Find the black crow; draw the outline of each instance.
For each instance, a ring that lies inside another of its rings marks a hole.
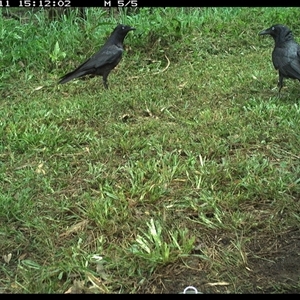
[[[260,32],[259,31],[259,35],[271,35],[275,42],[275,46],[272,53],[272,58],[273,64],[276,70],[278,70],[279,76],[278,85],[279,89],[278,94],[280,97],[280,92],[283,85],[283,79],[285,78],[298,79],[300,82],[300,45],[296,43],[293,36],[292,31],[286,26],[279,24],[273,26]]]
[[[105,88],[108,88],[107,78],[112,69],[116,67],[122,58],[122,54],[124,50],[123,46],[123,42],[128,32],[136,29],[127,25],[119,24],[114,30],[106,42],[99,51],[73,71],[63,76],[58,83],[62,84],[67,82],[75,78],[81,77],[87,75],[98,75],[103,77],[103,83]]]

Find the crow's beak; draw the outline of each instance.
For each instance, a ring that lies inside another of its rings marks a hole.
[[[136,28],[132,27],[131,26],[130,30],[136,30]]]
[[[258,33],[258,35],[265,35],[270,34],[270,33],[269,29],[265,29],[267,30],[264,30]]]

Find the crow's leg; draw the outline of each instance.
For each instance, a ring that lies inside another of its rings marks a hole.
[[[283,86],[283,78],[284,78],[282,74],[279,72],[279,77],[278,84],[277,85],[279,89],[278,90],[278,97],[280,97],[280,92]]]
[[[106,90],[107,88],[108,90],[108,81],[107,80],[108,74],[104,74],[103,77],[103,84]]]

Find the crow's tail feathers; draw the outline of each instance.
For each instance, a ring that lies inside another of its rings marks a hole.
[[[73,79],[84,76],[85,75],[87,75],[87,72],[83,71],[79,71],[79,73],[77,69],[73,71],[66,74],[67,75],[62,76],[58,82],[58,84],[63,84],[68,82],[72,80]]]
[[[58,80],[58,84],[63,84],[68,82],[77,77],[83,76],[79,74],[73,71],[74,72],[71,72],[61,77],[59,81]]]

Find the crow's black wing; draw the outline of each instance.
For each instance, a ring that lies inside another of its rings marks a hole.
[[[97,73],[97,69],[104,67],[106,65],[111,65],[111,64],[115,66],[119,63],[122,56],[123,50],[123,49],[118,47],[114,45],[111,45],[107,47],[103,47],[99,52],[95,53],[92,57],[82,64],[75,70],[74,69],[74,73],[76,72],[86,74],[90,74],[94,72]]]
[[[79,70],[77,71],[83,72],[95,69],[97,69],[101,68],[106,65],[112,65],[116,66],[119,62],[122,56],[123,50],[122,48],[118,47],[115,45],[110,45],[102,48],[100,51],[95,54],[88,60],[76,69]]]
[[[282,47],[275,47],[272,56],[274,67],[285,77],[289,78],[300,79],[300,46],[296,43],[294,41],[291,43],[287,43]]]
[[[122,57],[123,49],[114,45],[104,45],[101,49],[90,58],[79,66],[73,71],[69,73],[62,77],[59,83],[65,83],[75,78],[90,74],[101,75],[103,71],[107,72],[107,69],[112,69],[118,64]]]

